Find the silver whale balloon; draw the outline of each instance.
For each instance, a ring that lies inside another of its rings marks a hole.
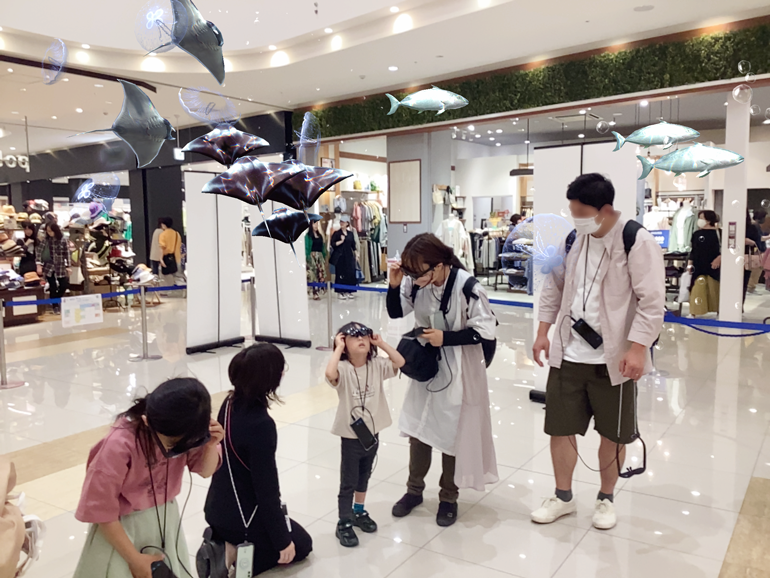
[[[697,172],[699,177],[704,177],[714,170],[726,168],[742,163],[745,159],[740,155],[728,150],[696,143],[692,146],[675,151],[664,156],[654,163],[641,155],[636,157],[641,161],[643,169],[639,180],[645,179],[654,168],[674,172],[677,176],[685,172]]]
[[[671,124],[661,120],[659,124],[651,125],[635,131],[632,134],[625,138],[618,133],[613,131],[612,134],[616,137],[617,144],[614,151],[618,151],[627,141],[644,147],[657,146],[661,146],[665,150],[678,143],[690,141],[694,140],[700,136],[699,132],[686,126]]]
[[[437,116],[448,110],[458,109],[468,105],[468,100],[460,95],[433,86],[432,88],[420,91],[409,95],[400,102],[390,94],[385,94],[389,99],[391,104],[391,108],[388,115],[394,114],[399,107],[404,107],[417,110],[421,113],[428,111],[437,111]]]
[[[133,83],[119,79],[124,91],[124,99],[122,109],[111,128],[95,130],[80,134],[85,134],[99,132],[114,132],[118,137],[129,145],[136,156],[138,168],[146,167],[156,158],[165,140],[174,140],[174,129],[168,120],[162,117],[158,112],[148,96]]]

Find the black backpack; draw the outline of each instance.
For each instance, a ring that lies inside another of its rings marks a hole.
[[[440,306],[440,310],[444,316],[448,311],[449,301],[457,275],[458,269],[453,266],[450,273]],[[496,351],[497,339],[489,340],[481,338],[481,343],[484,354],[485,362],[487,368],[490,366],[494,358]],[[471,299],[478,299],[478,296],[473,293],[473,289],[479,282],[477,278],[471,276],[466,281],[463,287],[463,292],[469,307]],[[411,293],[411,299],[413,304],[420,287],[414,283]],[[497,320],[496,326],[500,324]]]
[[[629,220],[624,227],[623,232],[623,242],[626,255],[629,254],[635,243],[636,237],[639,230],[644,228],[642,225],[635,221]],[[576,239],[577,232],[573,229],[566,238],[565,247],[567,255],[570,251]]]

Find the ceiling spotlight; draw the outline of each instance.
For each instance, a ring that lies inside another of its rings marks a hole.
[[[9,147],[11,151],[15,151],[16,149],[16,147]]]
[[[499,147],[500,145],[501,147],[501,143],[497,142],[495,146]]]
[[[617,123],[613,120],[612,120],[608,123],[610,127],[611,126],[615,126],[616,124]]]
[[[492,134],[492,130],[488,130],[487,133],[488,134]]]
[[[320,91],[320,88],[316,88],[317,91]]]
[[[526,140],[525,139],[524,144],[530,144],[531,141],[530,140]]]
[[[475,126],[473,125],[469,125],[468,128],[469,131],[473,131],[475,130]]]
[[[390,12],[393,13],[398,13],[400,9],[396,6],[392,6],[390,9]]]
[[[389,65],[388,70],[392,72],[398,71],[398,67],[396,66],[390,66]]]
[[[648,102],[647,100],[644,100],[640,102],[640,106],[643,107],[647,107],[649,103]]]
[[[405,12],[397,17],[393,24],[393,34],[397,34],[405,32],[411,30],[413,27],[413,21],[410,15]]]
[[[57,120],[57,116],[53,116],[51,117],[53,120]]]
[[[578,114],[585,115],[587,111],[585,110],[587,109],[582,109],[578,112],[580,113]]]
[[[102,88],[104,86],[101,84],[94,84],[94,87],[98,88]]]
[[[90,45],[88,44],[83,44],[81,45],[83,49],[90,49]]]
[[[768,125],[770,124],[770,119],[767,119],[763,121],[763,124]]]
[[[271,51],[274,51],[278,48],[274,45],[269,45],[268,49]]]
[[[583,139],[581,138],[585,138],[585,135],[582,133],[581,132],[578,136],[578,138]]]
[[[339,35],[335,35],[331,40],[331,49],[334,51],[338,50],[342,48],[342,37]]]
[[[497,129],[495,132],[499,134],[503,132],[503,130],[501,129]]]
[[[333,32],[333,29],[328,27],[324,29],[325,34],[326,33],[329,34]]]
[[[69,82],[69,79],[67,78],[63,78],[62,81],[65,82]]]
[[[283,51],[278,51],[272,56],[270,64],[271,64],[271,67],[278,67],[288,65],[290,62],[289,56]]]
[[[81,108],[76,108],[76,112],[79,113],[83,113],[83,109]]]
[[[724,106],[728,106],[728,102],[726,100],[724,103]]]
[[[477,138],[481,138],[481,135],[480,134],[476,134],[475,137]]]

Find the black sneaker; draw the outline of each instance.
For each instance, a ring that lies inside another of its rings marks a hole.
[[[447,527],[452,525],[456,522],[458,510],[458,507],[456,503],[443,502],[440,502],[436,521],[439,526],[443,527]]]
[[[353,524],[364,532],[367,533],[373,533],[377,531],[378,527],[375,521],[372,520],[367,511],[364,511],[361,513],[354,512],[354,517]]]
[[[412,510],[423,502],[423,498],[422,495],[414,495],[407,493],[393,506],[392,513],[393,517],[404,517],[410,514]]]
[[[340,520],[337,525],[336,536],[343,547],[355,547],[359,545],[359,541],[354,529],[353,528],[353,522],[350,520]]]

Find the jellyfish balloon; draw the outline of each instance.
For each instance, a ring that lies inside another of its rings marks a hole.
[[[118,176],[114,173],[101,173],[93,176],[80,185],[73,199],[76,202],[81,202],[95,200],[111,200],[116,198],[120,190],[120,181]]]
[[[317,164],[318,152],[321,142],[321,135],[320,124],[317,118],[310,112],[306,112],[304,116],[302,127],[300,132],[296,133],[299,138],[299,146],[298,157],[300,162],[306,165],[313,166]]]
[[[161,53],[171,50],[186,34],[189,27],[187,10],[176,0],[149,0],[137,14],[134,30],[136,38],[142,48],[148,52]]]
[[[536,292],[540,289],[544,282],[552,282],[552,276],[560,271],[566,257],[565,241],[574,228],[564,217],[552,214],[541,214],[526,220],[518,225],[512,233],[515,239],[531,239],[533,244],[521,246],[533,261],[533,271],[534,275],[533,286]]]
[[[42,62],[42,73],[44,84],[49,85],[54,84],[59,78],[64,69],[68,55],[68,51],[66,46],[63,41],[59,39],[55,39],[49,47]]]
[[[220,93],[204,87],[196,88],[182,88],[179,92],[179,102],[189,115],[198,120],[213,126],[228,125],[233,125],[238,122],[240,116],[231,100]]]

